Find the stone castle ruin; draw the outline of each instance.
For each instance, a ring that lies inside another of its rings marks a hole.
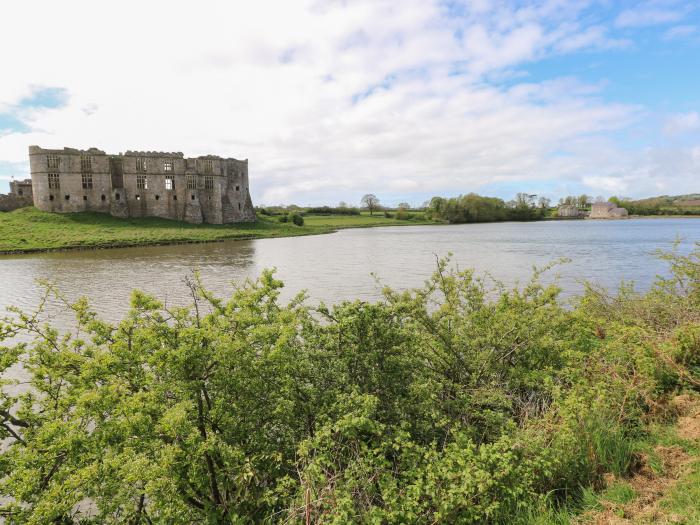
[[[249,191],[248,161],[210,155],[188,158],[179,153],[129,151],[117,154],[108,154],[96,148],[81,150],[71,148],[55,149],[44,149],[38,146],[29,146],[29,155],[34,207],[44,211],[63,213],[89,211],[106,213],[119,218],[158,217],[196,223],[224,224],[238,222],[253,222],[256,217]]]
[[[11,211],[20,208],[33,205],[33,192],[31,179],[26,179],[21,181],[15,180],[10,181],[10,193],[6,195],[0,193],[0,211]]]
[[[613,202],[598,202],[593,204],[592,204],[589,218],[594,219],[613,219],[628,218],[628,212],[626,208],[617,207]]]

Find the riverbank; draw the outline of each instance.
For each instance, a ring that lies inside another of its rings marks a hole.
[[[0,214],[0,254],[4,255],[64,250],[96,249],[188,243],[194,243],[296,236],[330,233],[338,229],[429,224],[437,224],[433,221],[419,220],[401,220],[385,217],[380,212],[373,215],[364,212],[358,216],[306,216],[304,226],[296,226],[290,222],[282,223],[275,217],[258,216],[258,221],[254,223],[241,223],[225,225],[194,225],[160,218],[121,219],[98,213],[57,214],[40,211],[31,207]]]

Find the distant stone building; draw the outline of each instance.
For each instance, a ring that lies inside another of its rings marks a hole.
[[[561,218],[580,218],[586,214],[575,205],[560,205],[557,210],[557,216]]]
[[[129,151],[115,155],[93,148],[81,150],[71,148],[55,149],[44,149],[37,146],[29,146],[29,154],[34,206],[41,210],[61,213],[91,211],[111,214],[116,217],[159,217],[195,223],[219,224],[255,221],[255,213],[249,192],[248,161],[210,155],[184,159],[183,153],[147,152]]]
[[[613,202],[599,202],[592,204],[591,211],[589,218],[594,219],[613,219],[628,218],[628,211],[624,208],[617,207]]]
[[[11,211],[20,208],[33,205],[33,196],[32,183],[31,179],[26,179],[21,181],[12,180],[10,183],[10,193],[6,195],[0,195],[0,211]]]

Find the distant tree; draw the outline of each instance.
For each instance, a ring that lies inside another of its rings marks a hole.
[[[349,207],[347,203],[344,201],[340,201],[338,205],[339,208],[347,208]]]
[[[405,202],[402,202],[398,204],[398,208],[403,210],[407,210],[411,208],[410,204],[409,204]]]
[[[365,207],[369,210],[371,216],[373,212],[379,208],[380,200],[373,194],[367,194],[362,197],[361,201],[361,205]]]
[[[601,203],[605,202],[605,201],[604,197],[600,196],[598,196],[595,198],[595,202],[597,203]]]
[[[577,202],[575,204],[580,208],[587,208],[589,204],[590,198],[587,194],[582,194],[577,198]]]
[[[548,198],[543,196],[539,198],[538,203],[539,208],[544,209],[548,209],[551,205],[551,200]]]
[[[514,207],[531,208],[535,206],[534,199],[537,196],[521,192],[517,194],[514,200]]]

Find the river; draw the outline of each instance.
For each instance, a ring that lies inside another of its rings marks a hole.
[[[112,321],[119,320],[127,309],[130,291],[137,287],[172,304],[184,304],[188,297],[182,280],[196,268],[200,271],[205,285],[221,296],[231,294],[233,283],[257,275],[265,268],[277,267],[277,277],[285,282],[284,298],[307,289],[311,305],[322,301],[333,303],[345,299],[373,300],[380,297],[381,283],[402,289],[420,286],[435,268],[435,257],[452,253],[453,263],[461,268],[473,268],[511,285],[524,282],[530,277],[533,265],[541,266],[561,258],[570,259],[547,274],[549,281],[557,276],[565,297],[581,292],[583,279],[614,288],[622,279],[635,281],[640,289],[647,289],[657,274],[665,273],[665,264],[652,256],[656,249],[672,249],[674,240],[681,239],[681,251],[688,252],[700,239],[700,219],[635,219],[615,221],[553,221],[526,223],[501,223],[442,226],[412,226],[341,230],[333,234],[303,237],[86,251],[76,251],[0,257],[0,311],[11,305],[32,310],[42,294],[38,280],[47,279],[55,283],[69,300],[85,294],[103,318]],[[53,298],[48,304],[47,315],[60,325],[68,321]]]

